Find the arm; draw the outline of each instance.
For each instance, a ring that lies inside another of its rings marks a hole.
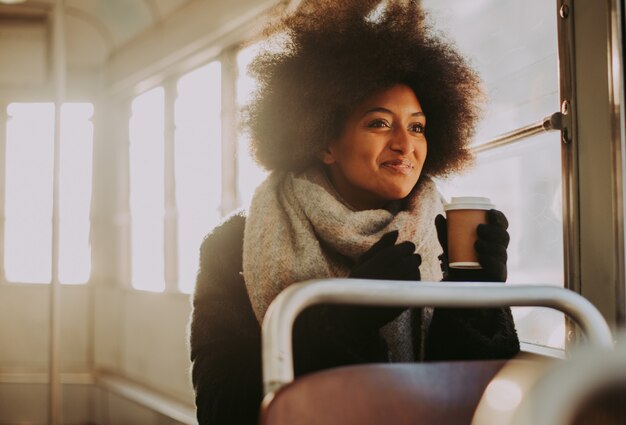
[[[260,328],[252,310],[241,274],[241,255],[244,217],[234,216],[206,238],[201,247],[200,267],[193,302],[193,311],[191,319],[190,339],[192,367],[192,379],[196,395],[197,418],[200,424],[256,424],[262,396]]]
[[[296,320],[293,331],[294,367],[296,376],[306,373],[339,366],[372,362],[386,362],[388,357],[386,341],[379,335],[379,328],[397,316],[398,312],[377,308],[330,305],[316,305],[305,310]]]
[[[427,338],[425,356],[426,360],[462,360],[511,358],[519,352],[519,342],[511,313],[509,308],[491,309],[445,309],[437,308],[434,312]]]
[[[296,374],[342,365],[373,362],[388,362],[388,352],[386,343],[379,333],[380,328],[396,318],[405,309],[397,308],[389,308],[353,306],[319,305],[305,310],[298,318],[294,326],[294,354]],[[414,253],[415,245],[409,241],[395,245],[398,235],[397,231],[386,234],[364,254],[359,259],[350,273],[350,277],[357,278],[401,280],[420,280],[419,266],[421,262],[420,256]]]
[[[433,360],[510,358],[519,352],[519,343],[510,308],[488,309],[443,309],[439,308],[434,311],[426,342],[426,360]],[[447,239],[445,219],[441,215],[436,218],[437,233],[444,252],[441,258],[445,281],[506,282],[507,270],[506,266],[509,237],[507,230],[508,222],[503,213],[491,209],[487,214],[488,223],[479,226],[477,230],[479,238],[475,246],[483,269],[471,270],[449,269],[447,263]]]

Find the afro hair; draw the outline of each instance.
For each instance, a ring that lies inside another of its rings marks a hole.
[[[469,146],[480,111],[480,79],[464,58],[455,49],[453,44],[435,33],[428,24],[426,14],[417,1],[329,0],[304,0],[295,12],[282,16],[264,31],[266,39],[283,40],[279,48],[266,48],[251,63],[249,71],[258,80],[258,87],[244,111],[244,124],[250,133],[252,141],[251,149],[258,163],[267,169],[298,172],[317,162],[321,151],[338,138],[349,115],[358,104],[376,92],[396,84],[405,84],[414,91],[428,118],[426,133],[428,153],[422,173],[434,177],[443,177],[464,168],[473,159]]]

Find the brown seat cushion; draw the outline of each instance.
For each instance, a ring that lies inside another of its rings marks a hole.
[[[484,390],[492,378],[507,361],[503,360],[487,361],[465,361],[399,364],[377,364],[350,366],[326,370],[300,377],[264,400],[261,415],[261,425],[297,425],[320,424],[362,425],[373,424],[396,425],[449,424],[470,424],[474,412]]]

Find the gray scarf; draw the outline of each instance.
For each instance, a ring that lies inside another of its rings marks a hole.
[[[245,225],[243,255],[243,274],[249,296],[257,319],[261,322],[271,301],[284,289],[293,283],[318,278],[347,277],[354,262],[388,231],[399,230],[398,243],[407,240],[415,243],[417,252],[422,256],[421,275],[424,281],[439,281],[442,277],[438,257],[442,250],[437,239],[434,217],[443,211],[441,198],[433,182],[427,178],[422,178],[417,189],[410,195],[405,209],[394,214],[384,209],[355,211],[342,201],[321,168],[314,167],[299,175],[283,172],[272,172],[255,192]]]

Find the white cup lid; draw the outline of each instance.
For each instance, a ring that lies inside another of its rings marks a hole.
[[[486,197],[452,197],[450,203],[444,205],[444,210],[447,211],[451,210],[468,209],[476,209],[489,210],[495,208],[490,199]]]

